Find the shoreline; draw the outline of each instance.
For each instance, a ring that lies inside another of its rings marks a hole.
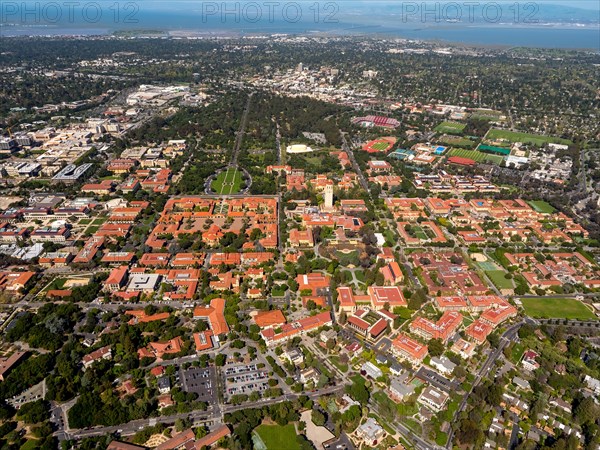
[[[137,39],[135,38],[206,39],[268,39],[280,37],[347,38],[364,38],[394,40],[449,46],[461,46],[473,48],[493,48],[500,49],[513,47],[600,52],[600,31],[597,43],[587,45],[582,41],[594,40],[594,36],[581,37],[581,33],[597,32],[589,27],[559,26],[547,26],[499,25],[486,27],[479,24],[461,27],[446,24],[436,27],[393,29],[366,25],[359,27],[341,24],[333,29],[319,29],[313,26],[311,30],[279,30],[277,25],[270,28],[240,29],[168,29],[148,28],[112,29],[106,26],[61,28],[51,25],[11,25],[1,24],[0,29],[0,37],[17,39],[22,38],[38,38],[43,39],[72,38]],[[553,44],[548,46],[537,41],[546,39],[538,33],[563,35],[561,40],[556,37],[547,41]],[[565,34],[579,34],[579,38],[575,43],[566,45]],[[523,42],[513,42],[517,37],[524,37]],[[481,38],[472,35],[481,33]],[[515,32],[522,36],[515,37]],[[557,42],[563,43],[556,47]]]

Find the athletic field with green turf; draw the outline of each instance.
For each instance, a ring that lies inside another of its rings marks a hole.
[[[522,298],[521,301],[527,315],[536,318],[552,318],[577,319],[594,320],[598,318],[595,315],[588,307],[578,300],[571,298]]]
[[[513,289],[513,284],[511,279],[506,279],[505,276],[506,272],[502,270],[489,270],[485,272],[486,274],[498,289]]]
[[[551,205],[548,203],[544,201],[528,201],[527,203],[535,210],[540,213],[547,214],[551,214],[555,212],[555,208]]]
[[[458,136],[453,136],[447,134],[437,139],[437,141],[442,143],[453,147],[472,148],[475,146],[475,142],[469,139]]]
[[[444,121],[435,127],[434,130],[439,133],[457,134],[461,134],[465,128],[466,124],[455,122],[448,121]]]
[[[568,140],[556,137],[519,132],[515,132],[507,130],[497,129],[490,129],[485,138],[491,140],[503,139],[512,142],[521,142],[535,145],[539,147],[547,143],[572,144],[572,142]]]
[[[488,154],[475,150],[462,149],[454,148],[449,151],[448,156],[454,156],[471,159],[477,162],[481,162],[494,164],[499,165],[503,160],[503,156]]]
[[[448,156],[454,156],[471,159],[477,162],[483,161],[486,155],[478,151],[474,150],[460,149],[454,148],[449,151]]]
[[[377,139],[368,142],[364,144],[362,148],[366,151],[370,153],[382,152],[386,152],[392,148],[396,141],[396,137],[385,137]]]
[[[268,425],[262,424],[253,431],[259,436],[260,442],[259,447],[265,446],[266,450],[300,450],[300,446],[297,441],[295,428],[293,424],[289,424],[284,426],[274,425]]]
[[[217,194],[224,195],[236,194],[240,191],[242,182],[242,175],[240,171],[231,167],[219,173],[215,180],[212,183],[212,188]]]

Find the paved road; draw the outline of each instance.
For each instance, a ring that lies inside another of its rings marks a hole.
[[[389,425],[407,440],[411,442],[417,450],[442,450],[443,448],[422,438],[415,433],[403,424],[398,421],[392,421]],[[375,411],[381,416],[378,405],[374,401],[369,401],[369,408]]]
[[[468,399],[473,391],[487,376],[497,360],[502,354],[504,348],[510,343],[516,339],[519,328],[526,322],[522,321],[513,325],[507,329],[501,337],[498,347],[489,354],[487,359],[480,369],[475,379],[469,392],[465,394],[455,414],[451,423],[455,423],[459,415],[466,407]],[[449,430],[447,448],[452,448],[453,429]]]
[[[141,429],[148,426],[152,426],[158,423],[170,424],[174,423],[177,419],[189,418],[195,423],[222,422],[224,414],[234,412],[240,410],[275,404],[284,401],[297,399],[301,394],[287,394],[283,396],[271,399],[262,399],[258,401],[239,405],[221,405],[219,404],[211,406],[205,411],[196,411],[152,418],[136,420],[123,424],[105,427],[96,427],[91,429],[79,430],[72,430],[68,432],[59,431],[54,434],[59,437],[65,435],[69,439],[81,439],[87,437],[98,436],[102,436],[115,433],[125,436],[134,434]],[[304,394],[315,400],[322,396],[338,392],[345,388],[345,383],[340,384]]]
[[[243,139],[250,109],[253,92],[251,92],[248,96],[245,108],[242,117],[239,130],[237,133],[234,147],[231,160],[230,166],[236,167],[239,153]]]
[[[363,188],[371,198],[371,194],[368,185],[367,181],[364,176],[360,167],[356,161],[352,150],[350,146],[348,145],[345,134],[340,129],[340,134],[342,141],[342,150],[346,152],[352,164],[353,168],[357,175],[360,183]]]

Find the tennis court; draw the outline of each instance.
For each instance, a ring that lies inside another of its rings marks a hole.
[[[491,261],[487,260],[489,261],[483,261],[477,262],[477,264],[482,270],[487,271],[499,270],[499,268],[496,264]]]

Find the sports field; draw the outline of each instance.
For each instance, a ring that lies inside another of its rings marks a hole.
[[[440,133],[457,134],[461,134],[465,128],[466,124],[456,122],[444,121],[434,128],[434,131]]]
[[[569,298],[522,298],[521,301],[527,315],[536,318],[553,318],[578,319],[595,320],[597,318],[590,309],[581,302],[575,299]]]
[[[450,146],[466,148],[473,148],[476,143],[471,140],[463,137],[446,135],[439,138],[437,141]]]
[[[512,280],[505,278],[505,272],[502,270],[490,270],[485,272],[486,274],[498,289],[512,289],[513,287]]]
[[[484,160],[486,155],[480,152],[475,150],[460,149],[452,148],[448,154],[448,156],[454,156],[471,159],[477,162],[480,162]]]
[[[265,450],[300,450],[300,446],[297,441],[295,428],[293,424],[289,424],[284,426],[274,425],[266,425],[262,424],[254,430],[262,442],[258,445],[267,449]]]
[[[532,144],[537,146],[541,146],[547,143],[572,144],[572,142],[568,140],[560,138],[542,135],[538,135],[527,133],[498,129],[490,129],[485,138],[492,140],[499,139],[504,139],[510,142],[520,142]]]
[[[544,201],[528,201],[527,203],[536,211],[540,213],[547,214],[551,214],[555,212],[556,211],[554,207],[548,203]]]
[[[382,141],[374,143],[371,147],[375,150],[380,151],[385,151],[390,145],[390,143],[388,142],[380,142]]]
[[[239,192],[241,187],[242,179],[242,175],[240,171],[234,168],[227,168],[227,170],[221,172],[217,177],[212,183],[212,189],[218,194],[224,195],[235,194]]]
[[[397,139],[393,137],[386,137],[384,138],[376,139],[369,142],[363,145],[363,150],[371,153],[376,152],[385,152],[391,149],[395,143],[396,143]]]
[[[484,161],[485,162],[493,164],[500,165],[504,159],[502,156],[498,155],[489,154],[485,154]]]
[[[475,150],[462,149],[454,148],[449,151],[448,156],[456,156],[464,158],[468,158],[473,160],[477,162],[481,162],[499,165],[503,161],[503,157],[499,155],[488,154],[480,152]]]

